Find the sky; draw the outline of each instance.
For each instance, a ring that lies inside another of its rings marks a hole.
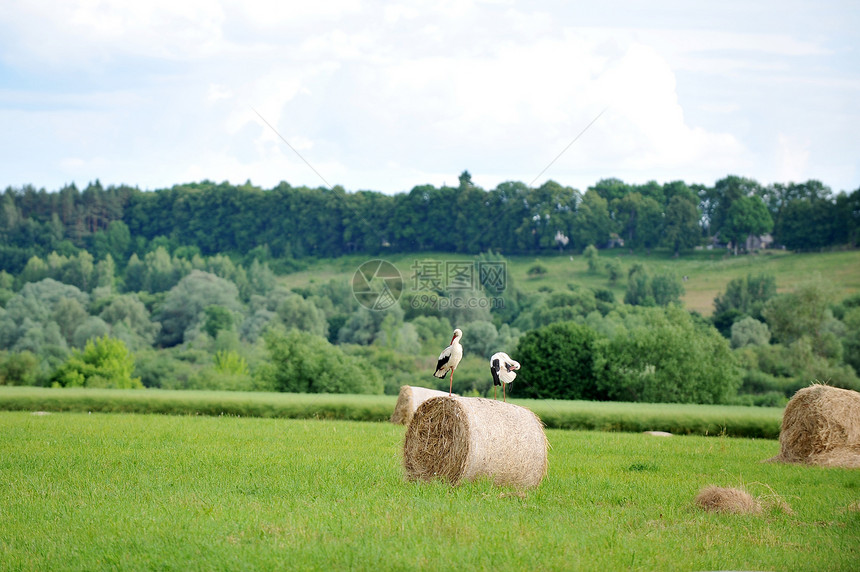
[[[853,0],[673,0],[580,2],[435,0],[410,2],[222,0],[30,0],[22,2],[1,1],[0,15],[0,188],[30,185],[53,192],[72,182],[82,189],[92,181],[152,190],[206,180],[272,188],[283,180],[294,186],[341,186],[348,191],[406,192],[418,185],[456,185],[459,173],[469,170],[473,183],[489,190],[508,180],[538,186],[550,179],[582,191],[610,176],[631,184],[679,181],[709,185],[730,174],[753,178],[762,185],[819,180],[836,192],[860,189],[860,3]]]

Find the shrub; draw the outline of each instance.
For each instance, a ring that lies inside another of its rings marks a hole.
[[[621,261],[617,258],[612,258],[606,262],[605,267],[607,271],[610,285],[614,286],[622,275],[622,270]]]
[[[597,248],[593,244],[587,246],[583,251],[583,257],[587,260],[588,268],[589,272],[594,273],[598,270],[598,262],[599,254]]]
[[[685,310],[671,307],[666,309],[652,308],[640,310],[642,321],[599,346],[600,351],[596,359],[598,391],[611,400],[630,401],[693,403],[728,403],[735,394],[741,381],[736,360],[727,342],[714,328],[701,326]]]
[[[776,295],[776,281],[775,276],[768,274],[754,275],[750,274],[745,277],[735,278],[729,282],[724,293],[718,295],[714,300],[715,311],[713,315],[719,315],[734,310],[737,316],[751,316],[757,319],[761,318],[761,312],[766,302]]]
[[[738,348],[750,345],[756,345],[760,346],[767,345],[770,340],[770,332],[766,324],[751,317],[746,317],[731,325],[731,344],[733,348]]]
[[[243,376],[248,375],[249,371],[247,361],[235,351],[229,350],[219,350],[214,357],[215,368],[219,373]]]
[[[36,385],[39,375],[39,362],[37,356],[28,351],[14,353],[0,352],[0,385],[15,385],[19,386]]]
[[[137,354],[138,358],[135,364],[134,375],[140,378],[143,385],[148,388],[183,389],[187,388],[187,382],[194,372],[194,367],[186,361],[175,359],[171,356],[171,351],[163,350],[143,350]]]
[[[257,369],[257,377],[262,384],[269,385],[278,391],[305,393],[372,393],[379,394],[383,392],[383,383],[380,373],[369,363],[362,359],[344,354],[340,348],[332,345],[324,338],[295,330],[284,333],[278,330],[270,330],[264,337],[271,361]]]
[[[536,264],[532,266],[527,270],[527,276],[534,278],[541,277],[547,274],[548,272],[547,268],[540,264]]]
[[[83,351],[74,350],[65,362],[55,372],[51,380],[53,385],[64,387],[93,387],[127,389],[143,387],[140,378],[131,378],[134,367],[134,358],[122,341],[104,335],[104,337],[88,340]]]

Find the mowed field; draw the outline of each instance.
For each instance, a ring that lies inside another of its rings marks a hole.
[[[527,491],[496,487],[485,481],[454,487],[442,482],[407,483],[400,463],[404,426],[368,422],[122,414],[0,412],[0,570],[275,570],[280,569],[359,570],[856,570],[860,561],[860,471],[761,463],[778,452],[778,441],[694,436],[656,437],[642,434],[549,430],[549,472],[540,487]],[[765,504],[764,513],[746,516],[706,513],[694,505],[694,496],[706,485],[744,487]]]
[[[570,283],[595,288],[607,288],[613,291],[618,301],[624,300],[627,272],[635,263],[644,264],[655,272],[670,272],[687,279],[683,284],[685,291],[682,301],[687,309],[709,316],[713,313],[713,301],[732,279],[752,274],[768,273],[775,276],[779,292],[790,291],[794,286],[818,275],[832,285],[837,300],[860,292],[860,250],[822,253],[796,253],[774,250],[752,255],[732,256],[723,250],[708,250],[688,252],[675,259],[667,251],[655,251],[651,254],[631,254],[625,249],[600,250],[598,273],[589,273],[586,259],[579,254],[564,253],[542,257],[512,256],[507,258],[507,270],[517,287],[527,293],[540,290],[565,291]],[[473,261],[475,256],[444,253],[420,253],[416,254],[381,254],[377,256],[349,256],[336,259],[324,259],[313,263],[305,270],[281,278],[288,287],[299,287],[326,282],[331,279],[348,280],[363,262],[376,258],[391,261],[401,273],[406,291],[413,287],[415,269],[427,261]],[[609,258],[619,258],[622,264],[622,278],[614,285],[610,285],[603,265]],[[530,277],[527,271],[537,263],[546,268],[547,273],[539,278]]]

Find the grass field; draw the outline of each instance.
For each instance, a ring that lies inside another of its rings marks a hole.
[[[626,287],[626,273],[634,263],[643,263],[655,271],[669,271],[689,279],[683,283],[686,292],[682,299],[687,309],[697,311],[706,316],[713,314],[713,301],[733,278],[765,272],[775,275],[780,293],[818,273],[834,286],[838,300],[860,291],[860,250],[823,253],[794,253],[782,251],[768,251],[764,254],[731,256],[724,251],[693,251],[674,259],[667,251],[631,254],[623,249],[600,251],[599,260],[603,261],[617,257],[622,261],[622,279],[614,286],[609,286],[607,272],[588,273],[586,260],[580,255],[567,253],[542,257],[512,256],[507,258],[507,270],[519,288],[526,292],[534,292],[543,287],[557,291],[566,290],[569,283],[595,288],[608,288],[615,293],[616,299],[623,300]],[[374,256],[347,256],[342,258],[321,260],[311,264],[309,269],[280,278],[289,287],[301,287],[309,284],[326,282],[331,279],[349,280],[360,264]],[[416,261],[436,260],[443,261],[472,261],[474,256],[443,253],[404,254],[378,255],[397,266],[404,279],[404,288],[411,288],[412,265]],[[532,278],[526,273],[537,263],[543,265],[548,271],[542,278]]]
[[[404,481],[400,450],[405,428],[385,423],[118,414],[0,412],[0,570],[101,570],[105,569],[216,570],[330,569],[389,570],[856,570],[860,559],[860,471],[760,463],[778,452],[777,441],[690,436],[663,438],[638,434],[549,430],[549,474],[538,488],[524,493],[479,482],[453,488],[443,483],[412,483]],[[756,517],[706,514],[692,504],[696,492],[706,485],[742,486],[765,501],[788,503],[791,513],[772,507]]]
[[[188,391],[151,389],[139,390],[125,390],[86,388],[0,387],[0,410],[13,410],[65,412],[150,413],[181,415],[227,415],[247,417],[265,417],[370,421],[388,421],[398,399],[393,395],[295,394],[271,392]],[[532,409],[549,428],[638,432],[649,430],[660,430],[680,434],[717,435],[768,438],[778,438],[783,409],[740,406],[513,399],[509,401]]]

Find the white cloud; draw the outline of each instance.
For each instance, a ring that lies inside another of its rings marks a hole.
[[[608,111],[542,176],[582,188],[608,175],[636,182],[649,179],[711,182],[731,172],[756,177],[816,173],[824,180],[830,171],[856,187],[858,167],[857,118],[852,105],[860,93],[860,77],[835,56],[841,43],[819,33],[804,35],[780,24],[780,12],[765,24],[734,18],[746,10],[746,4],[731,5],[731,18],[704,3],[699,17],[649,7],[646,26],[634,26],[643,9],[618,1],[589,14],[575,7],[536,8],[519,2],[405,2],[398,4],[361,0],[318,3],[245,1],[57,2],[34,0],[13,5],[0,20],[0,57],[23,81],[0,82],[0,116],[16,144],[0,143],[1,170],[18,179],[45,177],[105,178],[107,168],[122,182],[149,187],[199,178],[247,180],[269,187],[284,179],[293,184],[320,184],[319,179],[257,115],[255,109],[332,184],[394,192],[422,183],[452,183],[461,170],[470,169],[477,183],[489,187],[509,178],[529,182],[604,108]],[[58,173],[40,167],[58,164]]]
[[[803,141],[793,137],[780,133],[777,138],[777,161],[776,180],[788,182],[799,182],[805,180],[808,175],[808,165],[810,157],[810,145],[809,141]]]
[[[264,31],[269,30],[298,29],[311,23],[338,21],[353,15],[361,10],[363,3],[359,0],[328,0],[324,2],[311,2],[300,0],[287,0],[279,2],[272,2],[268,0],[238,0],[222,2],[226,11],[230,11],[231,16],[243,19],[250,28]]]
[[[29,65],[37,63],[74,69],[85,69],[97,64],[103,65],[124,55],[169,59],[192,60],[219,52],[224,15],[219,5],[205,0],[152,0],[145,2],[127,2],[123,0],[80,0],[76,2],[57,2],[49,0],[31,0],[9,6],[8,22],[15,22],[8,27],[16,41],[4,59],[11,65]]]

